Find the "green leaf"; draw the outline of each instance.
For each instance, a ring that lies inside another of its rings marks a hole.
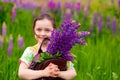
[[[39,62],[40,63],[46,60],[53,58],[56,58],[62,55],[58,52],[57,54],[53,55],[52,55],[47,52],[44,53],[41,53],[40,59],[36,62]]]

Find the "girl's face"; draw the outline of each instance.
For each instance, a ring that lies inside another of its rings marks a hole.
[[[51,37],[51,32],[54,28],[53,29],[53,25],[51,21],[47,19],[43,19],[41,20],[37,20],[35,24],[34,33],[35,31],[35,37],[38,42],[38,43],[42,43],[43,39],[47,37],[51,38],[49,37]]]

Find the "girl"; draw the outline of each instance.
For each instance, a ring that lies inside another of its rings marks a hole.
[[[27,47],[22,56],[20,59],[20,64],[18,74],[19,77],[23,79],[34,79],[42,77],[59,77],[64,79],[69,80],[73,79],[76,75],[76,72],[73,66],[75,64],[71,63],[73,62],[67,61],[67,65],[66,65],[68,69],[66,70],[68,71],[60,71],[57,65],[56,65],[52,63],[51,63],[43,70],[32,70],[28,68],[30,64],[31,63],[34,56],[36,55],[40,45],[41,45],[42,42],[45,37],[49,37],[50,39],[51,35],[51,31],[55,29],[55,22],[54,18],[49,15],[50,14],[44,13],[43,15],[42,13],[39,17],[38,16],[35,20],[33,24],[33,30],[36,41],[37,39],[37,44],[31,47]],[[42,51],[45,52],[47,47],[48,43],[44,43],[46,44],[43,44]]]

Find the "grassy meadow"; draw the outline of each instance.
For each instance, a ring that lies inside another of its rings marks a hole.
[[[85,38],[87,43],[87,46],[77,45],[72,48],[71,52],[76,56],[75,59],[74,63],[77,74],[76,78],[72,80],[120,80],[120,50],[119,52],[120,44],[120,0],[116,0],[115,2],[112,2],[112,0],[107,3],[101,0],[91,2],[90,4],[84,5],[82,2],[78,3],[78,7],[81,7],[76,9],[75,5],[77,5],[75,1],[74,6],[69,5],[70,1],[67,7],[62,6],[58,7],[54,6],[54,8],[49,5],[43,9],[42,10],[42,6],[38,6],[32,5],[30,2],[29,5],[28,5],[24,3],[24,6],[18,4],[22,4],[23,3],[11,1],[13,2],[4,2],[0,0],[0,80],[22,80],[18,77],[19,59],[27,46],[33,46],[36,42],[32,30],[32,25],[34,18],[40,14],[43,10],[48,10],[53,16],[56,20],[56,24],[58,28],[62,22],[65,18],[70,18],[75,20],[81,24],[79,31],[83,30],[92,32],[90,36]],[[55,1],[54,4],[59,5]],[[23,42],[21,42],[19,38],[21,38]],[[67,14],[71,14],[68,17]],[[5,26],[5,29],[3,29],[3,26]],[[52,2],[51,5],[53,5]],[[46,3],[47,4],[50,2]],[[16,3],[17,5],[15,6]]]

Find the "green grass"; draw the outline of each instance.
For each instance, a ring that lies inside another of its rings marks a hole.
[[[71,52],[76,55],[75,61],[74,61],[76,72],[77,70],[77,77],[73,80],[120,80],[120,56],[119,52],[120,44],[120,34],[116,33],[116,35],[112,35],[112,33],[104,29],[104,31],[98,36],[97,32],[93,32],[93,34],[91,37],[87,37],[86,40],[88,44],[87,46],[83,46],[79,45],[74,46]],[[26,11],[22,9],[18,9],[17,12],[17,14],[15,22],[11,22],[10,17],[12,16],[8,15],[6,18],[7,31],[7,35],[4,39],[4,42],[3,47],[0,48],[0,63],[1,61],[0,68],[0,80],[20,80],[18,77],[19,59],[23,53],[23,52],[27,46],[31,46],[35,44],[36,40],[35,42],[34,36],[32,32],[32,24],[33,20],[32,16],[32,12],[28,10],[29,11]],[[78,19],[77,17],[77,21],[81,21],[82,23],[81,29],[85,30],[89,30],[89,28],[90,22],[93,20],[89,17],[88,17],[86,22],[82,22],[82,18],[81,20],[82,15],[81,12]],[[9,41],[10,34],[12,34],[13,38],[13,48],[12,55],[10,56],[7,55],[8,39]],[[25,45],[23,49],[19,49],[18,44],[18,37],[19,33],[24,39]],[[58,26],[60,23],[61,22],[57,22]],[[109,11],[105,11],[108,13],[109,13]],[[105,26],[106,22],[105,24],[104,22],[104,28]],[[111,14],[114,15],[114,14],[115,13]],[[106,17],[106,16],[107,15],[103,16]],[[119,17],[118,20],[120,20]],[[1,30],[1,25],[0,28]],[[92,15],[91,13],[90,15]],[[2,24],[1,22],[0,24]]]

